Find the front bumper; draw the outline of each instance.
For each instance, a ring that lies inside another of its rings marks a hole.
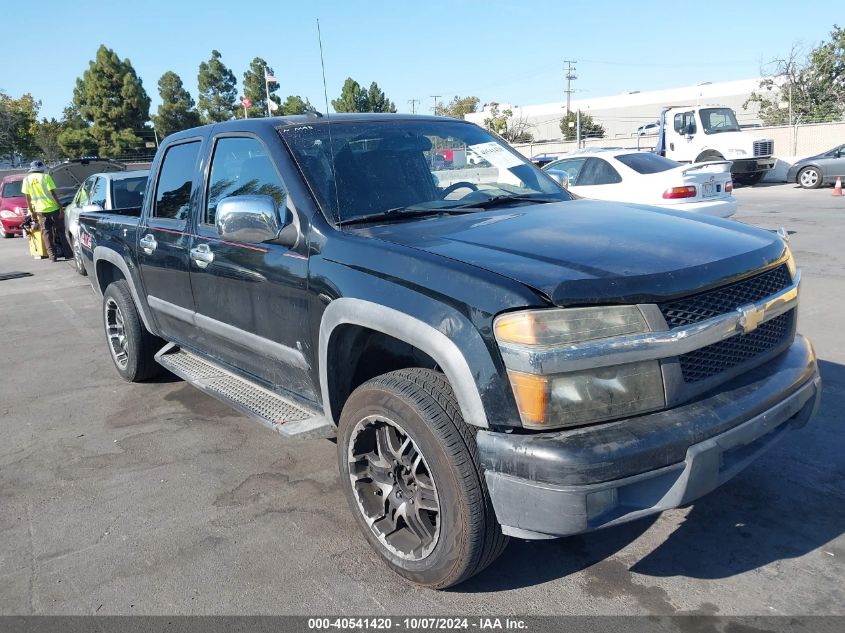
[[[0,219],[0,223],[2,226],[2,230],[7,233],[18,234],[22,234],[22,224],[24,220],[24,217],[21,216],[13,218],[4,218]]]
[[[736,175],[750,174],[768,171],[774,168],[776,161],[775,157],[759,157],[761,158],[732,159],[731,174]]]
[[[817,411],[822,387],[812,346],[799,335],[789,349],[769,363],[722,387],[710,396],[672,409],[615,422],[555,432],[518,435],[481,430],[476,436],[485,477],[497,517],[504,533],[523,538],[549,538],[581,533],[621,523],[688,503],[708,493],[738,473],[789,431],[804,426]]]

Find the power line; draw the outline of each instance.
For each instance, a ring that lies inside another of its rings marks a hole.
[[[443,95],[433,95],[430,97],[434,100],[434,104],[433,111],[435,116],[439,115],[438,110],[438,99]]]
[[[411,99],[407,101],[411,105],[412,114],[415,114],[415,104],[420,103],[420,99]]]

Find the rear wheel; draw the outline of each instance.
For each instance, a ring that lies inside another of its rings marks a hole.
[[[797,179],[798,184],[803,188],[811,189],[815,189],[821,186],[823,179],[820,171],[818,168],[810,166],[802,169],[799,173]]]
[[[496,520],[479,466],[473,431],[462,419],[454,394],[443,374],[427,369],[405,369],[385,374],[369,381],[354,391],[344,407],[338,429],[338,454],[342,486],[354,515],[367,540],[389,567],[412,582],[439,589],[455,585],[484,569],[500,555],[508,542]]]
[[[72,240],[70,242],[73,253],[74,263],[76,270],[79,274],[83,276],[87,276],[87,272],[84,266],[82,259],[82,254],[80,245],[78,240]]]
[[[111,356],[117,371],[123,379],[129,382],[140,382],[158,374],[164,369],[154,360],[154,354],[164,345],[162,341],[148,332],[141,321],[127,282],[123,279],[112,283],[107,287],[103,297],[103,311],[104,327]]]

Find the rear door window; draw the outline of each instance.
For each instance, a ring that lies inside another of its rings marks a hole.
[[[587,186],[605,185],[618,183],[622,181],[621,177],[614,167],[610,165],[607,161],[597,158],[588,158],[579,176],[579,180],[578,185]]]
[[[157,182],[155,202],[153,208],[153,217],[163,219],[186,220],[190,212],[190,204],[193,187],[193,181],[200,144],[199,140],[171,146],[167,149],[160,168]]]
[[[625,154],[616,156],[617,160],[638,173],[643,174],[650,174],[657,173],[669,170],[679,166],[680,164],[657,154],[650,152],[640,152],[638,153]]]

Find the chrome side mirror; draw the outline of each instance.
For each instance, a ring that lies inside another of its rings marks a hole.
[[[548,170],[548,175],[559,184],[565,188],[569,188],[569,178],[567,173],[565,172],[554,170]]]
[[[234,196],[225,198],[218,203],[216,214],[216,225],[218,233],[224,240],[252,243],[264,242],[277,238],[282,227],[278,217],[275,203],[272,197],[265,195],[250,195],[248,196]]]
[[[94,213],[103,211],[103,207],[98,204],[87,204],[82,207],[81,211],[90,213],[94,211]]]

